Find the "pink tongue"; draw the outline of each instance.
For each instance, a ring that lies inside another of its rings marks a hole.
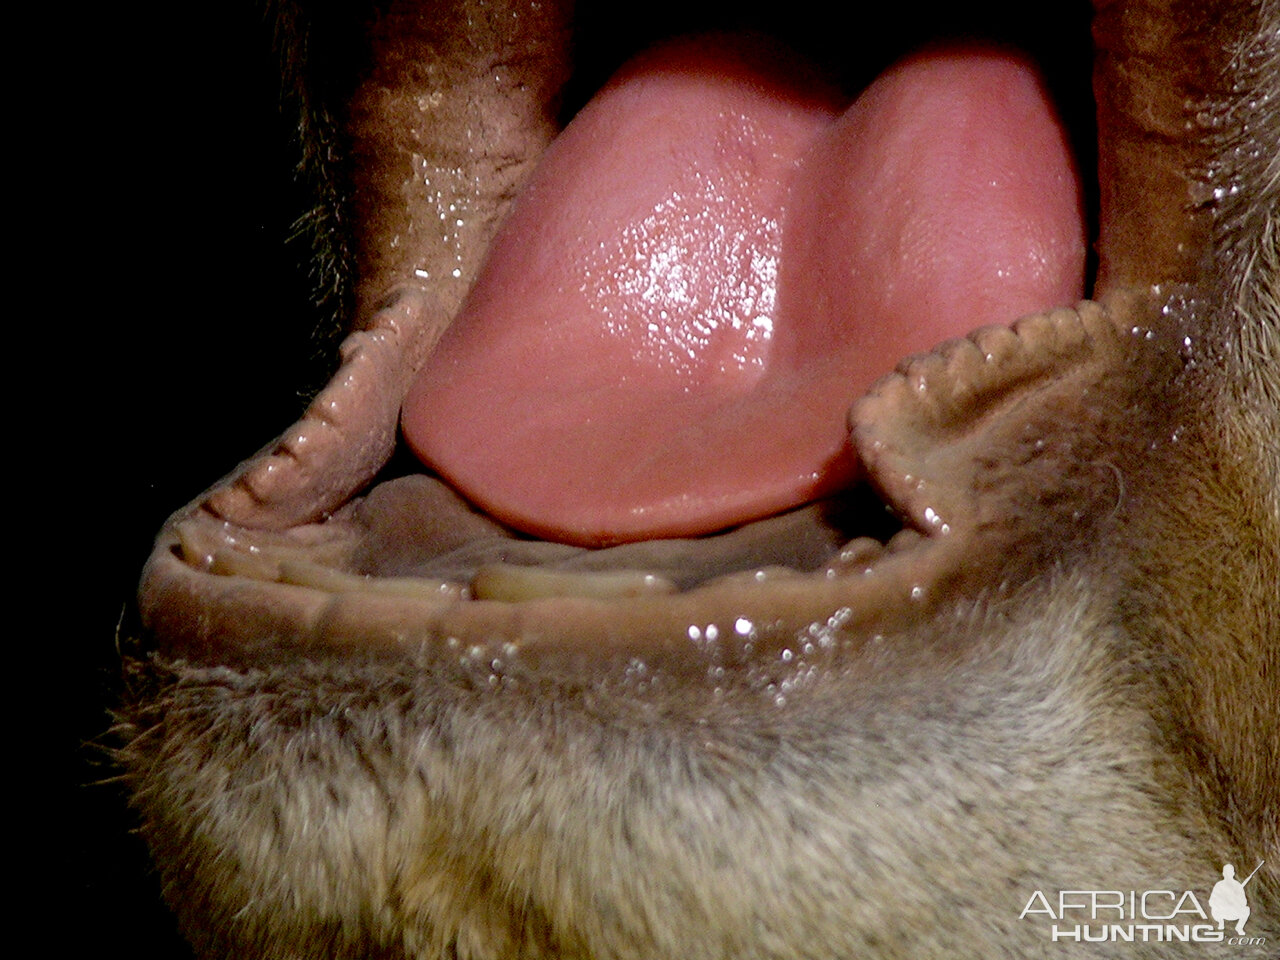
[[[1084,233],[1077,180],[1059,126],[1032,69],[1020,59],[988,51],[936,53],[907,60],[882,76],[842,116],[825,97],[790,86],[733,51],[685,45],[652,53],[629,66],[582,111],[551,148],[497,238],[468,302],[420,374],[404,406],[403,430],[412,448],[474,502],[513,526],[546,538],[589,545],[709,532],[794,506],[848,482],[857,469],[844,426],[848,405],[902,356],[983,325],[1073,301],[1083,293]]]

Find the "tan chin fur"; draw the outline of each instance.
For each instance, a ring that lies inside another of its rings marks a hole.
[[[1157,693],[1112,626],[1096,618],[1097,585],[1075,575],[1062,577],[1029,608],[1042,612],[992,632],[1004,611],[985,609],[939,645],[981,636],[964,662],[934,661],[863,686],[860,702],[850,703],[843,677],[823,678],[804,709],[766,714],[747,730],[727,714],[698,717],[681,702],[639,704],[601,691],[544,687],[493,696],[415,665],[308,665],[244,673],[179,664],[134,664],[153,691],[130,713],[123,756],[170,901],[203,955],[277,957],[887,957],[1037,956],[1044,947],[1044,930],[1018,917],[1032,891],[1070,884],[1107,890],[1133,882],[1178,890],[1204,878],[1230,842],[1184,799],[1146,707]],[[1149,944],[1128,956],[1171,956],[1163,944]],[[929,709],[894,709],[908,695]]]

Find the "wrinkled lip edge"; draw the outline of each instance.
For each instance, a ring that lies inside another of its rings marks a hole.
[[[962,530],[945,539],[910,519],[910,510],[884,492],[890,486],[870,468],[869,479],[887,509],[905,521],[895,549],[859,540],[855,565],[841,571],[838,557],[820,573],[747,584],[752,572],[671,595],[614,598],[558,597],[512,602],[451,597],[362,596],[356,606],[347,601],[363,592],[358,584],[345,584],[337,589],[261,580],[250,574],[213,572],[213,563],[194,564],[184,556],[179,526],[195,518],[233,529],[212,501],[245,474],[245,466],[169,519],[160,534],[142,580],[140,601],[144,622],[163,653],[219,662],[273,660],[302,650],[319,655],[401,654],[408,648],[489,669],[497,659],[537,661],[539,652],[552,652],[555,659],[599,656],[603,644],[613,655],[631,658],[665,653],[683,660],[693,647],[698,662],[740,660],[789,648],[804,630],[830,644],[837,632],[876,636],[892,628],[895,617],[868,613],[866,606],[883,607],[897,595],[910,616],[919,616],[934,598],[934,588],[967,561]],[[398,443],[371,481],[351,491],[350,500],[384,480],[407,473],[402,446]],[[869,392],[874,395],[884,382],[902,374],[890,374]]]

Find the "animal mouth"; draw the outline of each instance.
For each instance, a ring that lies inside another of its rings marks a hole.
[[[401,407],[418,372],[432,358],[457,305],[428,282],[405,276],[343,348],[343,366],[297,426],[168,521],[144,573],[140,598],[144,621],[163,653],[209,662],[249,663],[286,657],[413,655],[492,683],[530,671],[611,662],[636,683],[650,683],[656,671],[681,670],[716,678],[740,670],[774,692],[800,682],[813,663],[889,638],[913,621],[952,616],[976,595],[997,596],[1025,585],[1043,548],[1036,539],[1052,510],[1091,516],[1091,504],[1115,502],[1115,481],[1086,447],[1105,442],[1106,429],[1087,430],[1091,408],[1078,417],[1081,397],[1098,397],[1141,344],[1125,334],[1157,313],[1149,290],[1109,289],[1098,299],[1023,317],[993,316],[976,331],[907,357],[857,397],[848,416],[848,442],[860,465],[857,473],[801,505],[697,535],[662,536],[602,547],[538,539],[493,519],[407,453],[397,438]],[[1077,162],[1090,171],[1091,98],[1087,68],[1063,73],[1061,33],[1055,34],[1045,70],[1063,116],[1074,124]],[[853,92],[875,75],[861,64],[837,78]],[[591,61],[569,82],[571,91],[610,71]],[[878,49],[876,70],[910,49],[905,42]],[[1057,538],[1057,552],[1088,536],[1084,528]],[[1088,24],[1070,24],[1078,46],[1087,48]],[[1083,194],[1094,211],[1097,193],[1087,172]],[[1045,492],[1068,490],[1067,503]],[[1094,234],[1096,211],[1083,221]],[[835,59],[818,50],[824,69]]]

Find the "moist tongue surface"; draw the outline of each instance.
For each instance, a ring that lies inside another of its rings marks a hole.
[[[914,57],[887,72],[842,114],[828,95],[793,87],[725,45],[710,50],[686,44],[652,53],[629,66],[585,108],[552,146],[500,232],[472,294],[410,391],[403,414],[404,436],[420,457],[496,518],[541,537],[589,545],[710,532],[794,506],[848,482],[858,470],[844,428],[847,406],[901,357],[982,326],[1072,301],[1083,293],[1084,237],[1078,185],[1063,135],[1032,69],[1017,57],[989,51],[941,52]]]

